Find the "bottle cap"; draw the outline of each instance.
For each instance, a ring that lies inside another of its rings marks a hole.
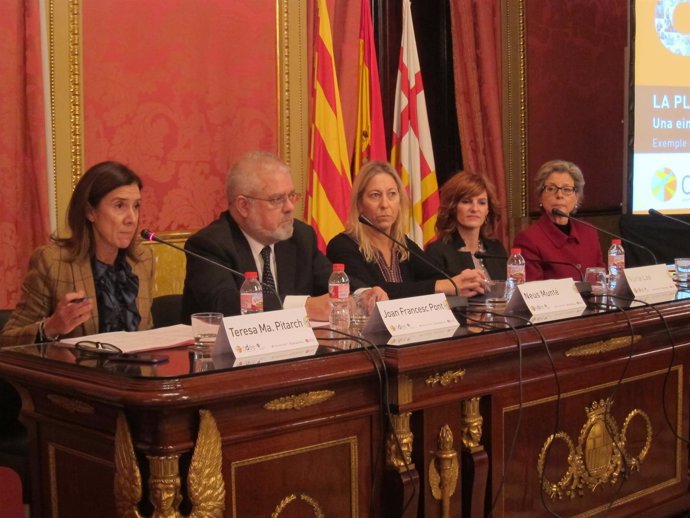
[[[621,239],[612,239],[611,243],[617,245],[621,245]]]
[[[344,271],[345,269],[345,265],[341,263],[334,263],[333,266],[333,271]]]
[[[257,278],[258,278],[258,273],[253,271],[249,272],[245,272],[244,276],[248,279]]]
[[[512,248],[511,251],[511,255],[516,254],[521,254],[521,248]]]

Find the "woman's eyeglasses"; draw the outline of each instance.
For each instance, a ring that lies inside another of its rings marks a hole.
[[[112,344],[103,342],[96,341],[84,340],[85,341],[80,341],[75,344],[75,348],[80,351],[86,353],[100,356],[103,355],[120,355],[124,352],[120,348]]]
[[[573,186],[568,186],[568,185],[560,187],[551,184],[545,186],[542,190],[550,195],[554,195],[561,191],[564,196],[570,196],[577,192],[577,189]]]

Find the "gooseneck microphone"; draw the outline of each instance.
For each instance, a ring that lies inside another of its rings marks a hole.
[[[572,268],[577,271],[580,277],[580,281],[584,281],[584,276],[582,272],[581,265],[569,262],[561,261],[538,259],[529,259],[525,258],[525,261],[529,263],[544,264],[555,264],[568,266]],[[488,254],[481,252],[475,252],[474,255],[477,259],[497,259],[506,260],[508,256],[502,255],[494,255]]]
[[[379,233],[385,236],[399,246],[422,261],[451,282],[454,288],[457,299],[457,304],[450,303],[451,307],[467,306],[466,298],[459,295],[459,289],[455,281],[442,269],[425,257],[394,238],[387,233],[376,226],[364,215],[360,214],[358,218],[359,222],[373,229]]]
[[[648,214],[661,217],[667,219],[668,219],[686,226],[690,226],[690,223],[679,218],[664,214],[657,210],[653,208],[648,209]]]
[[[186,249],[166,240],[160,238],[153,232],[147,229],[143,229],[140,234],[143,239],[149,241],[153,241],[164,244],[188,255],[192,256],[205,262],[225,270],[235,275],[244,279],[244,273],[229,267],[219,262],[194,252]],[[281,309],[283,309],[282,302],[276,290],[271,286],[260,281],[260,283],[263,289],[273,294],[277,299]]]
[[[553,208],[551,213],[555,216],[563,217],[577,221],[593,229],[608,235],[614,238],[619,239],[624,242],[646,251],[652,257],[654,264],[659,264],[659,262],[654,254],[648,247],[626,238],[608,231],[583,220],[584,219],[577,218],[557,208]]]

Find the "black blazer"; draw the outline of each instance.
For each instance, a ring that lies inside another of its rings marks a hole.
[[[431,243],[427,248],[427,254],[434,262],[438,264],[451,276],[455,275],[466,269],[471,269],[475,268],[470,252],[460,252],[457,250],[465,245],[464,241],[457,231],[452,235],[451,243],[445,243],[440,240]],[[482,261],[492,280],[506,280],[506,269],[507,255],[505,249],[499,240],[482,238],[482,244],[487,254],[502,257],[498,259],[492,258],[487,258]]]
[[[327,256],[334,263],[343,263],[352,284],[354,279],[368,287],[378,286],[385,290],[391,299],[435,293],[435,281],[445,277],[411,253],[408,261],[401,261],[400,268],[403,283],[386,282],[377,264],[366,262],[355,241],[345,233],[341,233],[333,238],[329,243],[327,249]],[[420,255],[424,255],[423,251],[412,241],[406,238],[406,245]]]
[[[318,250],[314,230],[303,222],[294,220],[294,233],[290,239],[277,242],[274,247],[276,262],[278,290],[282,299],[287,295],[321,295],[328,292],[328,281],[332,268],[330,261]],[[191,313],[211,311],[220,312],[227,316],[240,314],[239,290],[244,278],[189,255],[188,254],[182,305],[183,321],[188,321]],[[219,218],[189,238],[185,245],[186,249],[218,262],[240,272],[257,271],[258,267],[253,258],[249,244],[241,230],[228,211],[224,211]],[[264,308],[268,310],[281,308],[275,296],[264,293]]]

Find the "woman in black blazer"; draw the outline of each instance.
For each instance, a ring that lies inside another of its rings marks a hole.
[[[334,237],[327,246],[327,255],[333,263],[343,263],[349,278],[354,278],[369,286],[381,286],[391,299],[425,294],[440,293],[455,295],[455,285],[417,256],[425,254],[416,244],[405,236],[405,228],[409,213],[409,198],[396,171],[386,162],[372,161],[363,166],[354,181],[346,231]],[[483,292],[483,276],[478,270],[470,269],[452,277],[461,295],[472,296]],[[359,222],[360,214],[365,216],[380,232]],[[405,243],[407,248],[400,247],[382,233],[387,234],[400,243]]]
[[[426,253],[450,275],[454,275],[468,268],[476,268],[482,271],[486,279],[501,280],[506,279],[506,251],[500,241],[491,237],[498,218],[495,188],[487,178],[472,172],[459,172],[446,182],[440,190],[440,206],[436,224],[437,240],[428,246]],[[479,259],[474,256],[474,252],[481,252],[493,257]]]

